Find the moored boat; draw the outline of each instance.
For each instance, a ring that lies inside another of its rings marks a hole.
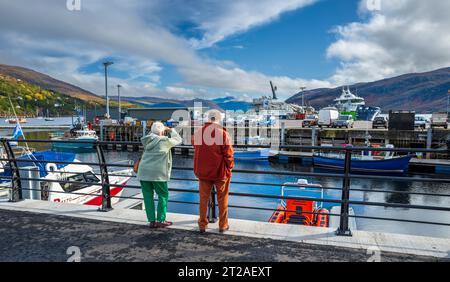
[[[377,154],[373,154],[371,150],[368,152],[361,152],[361,154],[352,154],[351,161],[351,166],[350,168],[351,172],[374,173],[383,173],[387,174],[394,173],[405,173],[408,169],[410,160],[416,155],[411,154],[403,156],[396,156],[391,152],[381,152]],[[313,155],[313,165],[319,167],[334,169],[343,170],[345,166],[345,154],[342,152],[336,153],[317,153]],[[387,145],[386,148],[393,148],[393,145]]]
[[[235,151],[234,154],[234,159],[240,161],[267,161],[269,158],[270,153],[270,149],[258,149],[254,150],[240,151]]]
[[[55,202],[82,204],[98,206],[102,204],[102,184],[98,173],[94,172],[93,168],[87,165],[80,164],[80,161],[75,158],[75,154],[50,151],[45,151],[24,155],[18,158],[17,163],[18,167],[28,167],[31,165],[35,165],[39,171],[39,179],[41,190],[39,199]],[[124,187],[132,176],[132,169],[110,172],[109,180],[111,185],[111,195],[113,203],[117,202],[123,191]],[[11,168],[6,164],[3,176],[11,175]],[[54,161],[55,163],[42,162],[44,161]]]
[[[270,223],[288,224],[292,224],[317,227],[330,227],[337,228],[338,216],[331,215],[328,209],[323,207],[323,203],[318,200],[325,198],[322,186],[319,184],[311,184],[305,179],[298,179],[297,182],[289,183],[285,183],[281,188],[281,196],[297,197],[302,199],[293,199],[281,200],[279,205],[272,215],[269,220]],[[354,230],[356,229],[356,223],[353,217],[350,223]],[[353,209],[351,207],[349,211],[350,215],[354,215]],[[331,207],[331,211],[335,211],[337,207]]]
[[[18,118],[10,118],[5,120],[5,122],[9,123],[10,124],[17,124],[18,122],[21,123],[27,123],[27,119],[22,117]]]
[[[51,146],[55,149],[94,149],[94,143],[99,139],[94,130],[89,130],[85,128],[81,130],[76,130],[71,133],[72,136],[54,136],[50,139],[53,141],[66,141],[64,142],[53,142]]]
[[[358,106],[365,106],[365,99],[356,95],[351,92],[349,87],[346,88],[348,89],[342,88],[342,92],[340,96],[334,100],[335,104],[335,106],[339,111],[341,115],[352,115],[355,120],[356,118],[356,113]]]
[[[270,148],[264,148],[250,147],[245,150],[241,151],[236,151],[234,152],[234,156],[235,160],[242,161],[268,161],[270,154]],[[248,137],[246,142],[248,145],[257,146],[261,145],[262,146],[267,146],[270,142],[270,140],[266,138],[263,138],[259,136],[254,136],[252,137]]]

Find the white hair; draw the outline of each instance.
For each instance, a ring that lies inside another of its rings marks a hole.
[[[213,109],[214,110],[210,110],[207,112],[208,120],[214,122],[221,122],[222,118],[222,114],[219,110]]]
[[[151,127],[151,132],[157,135],[161,135],[161,133],[165,130],[165,126],[160,122],[154,122]]]

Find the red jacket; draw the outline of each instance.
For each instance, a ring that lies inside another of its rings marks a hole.
[[[195,150],[194,157],[194,172],[197,177],[202,180],[211,180],[211,181],[227,179],[231,177],[231,172],[234,166],[234,153],[232,144],[231,144],[229,135],[225,128],[224,128],[218,124],[212,123],[206,123],[202,128],[197,130],[194,134],[192,141]]]

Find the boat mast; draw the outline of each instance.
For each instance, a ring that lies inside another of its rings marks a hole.
[[[14,115],[15,121],[16,119],[16,124],[18,124],[21,128],[20,123],[20,122],[18,118],[14,107],[9,94],[8,92],[8,98]],[[22,136],[26,146],[26,148],[29,154],[30,153],[32,152],[30,150],[28,144],[26,141],[26,140],[24,133],[23,136]]]

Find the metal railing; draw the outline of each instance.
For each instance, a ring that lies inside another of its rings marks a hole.
[[[394,152],[408,154],[415,152],[449,154],[447,150],[397,148],[335,147],[305,146],[279,146],[278,149],[299,149],[319,151],[341,152],[345,154],[344,169],[336,173],[301,172],[283,171],[263,171],[243,169],[234,169],[233,173],[248,174],[267,174],[285,176],[306,177],[304,176],[342,178],[342,187],[321,187],[325,190],[341,191],[340,199],[288,196],[253,193],[229,192],[229,196],[257,198],[276,200],[308,200],[323,203],[332,203],[340,205],[340,214],[328,214],[332,216],[339,216],[339,227],[336,231],[337,236],[352,236],[349,224],[349,218],[391,221],[446,226],[450,226],[449,222],[436,222],[420,220],[402,219],[370,216],[364,215],[351,215],[349,211],[351,205],[362,206],[401,208],[450,212],[450,207],[377,202],[351,200],[351,191],[379,193],[400,193],[406,195],[416,195],[442,197],[450,197],[450,194],[402,191],[389,191],[377,189],[365,189],[351,187],[351,179],[360,179],[385,180],[387,176],[373,175],[360,175],[352,172],[352,154],[365,151],[380,152]],[[97,162],[79,162],[75,164],[94,166],[98,166],[99,170],[95,175],[100,176],[100,183],[94,184],[90,182],[48,179],[21,176],[20,172],[27,169],[20,166],[19,163],[48,163],[64,165],[74,164],[73,162],[53,160],[41,160],[25,159],[15,155],[9,140],[1,139],[6,157],[0,158],[1,162],[7,162],[12,175],[2,175],[0,179],[5,180],[9,186],[3,186],[3,189],[10,189],[10,202],[17,202],[24,199],[23,191],[30,191],[43,192],[38,188],[29,188],[23,187],[22,183],[26,181],[36,181],[55,182],[63,184],[88,184],[101,187],[97,194],[60,191],[56,193],[70,194],[84,196],[100,196],[102,201],[98,211],[107,212],[113,209],[111,198],[143,200],[143,198],[131,196],[111,196],[111,187],[120,187],[130,189],[141,189],[140,185],[129,185],[111,184],[109,177],[117,174],[109,173],[109,168],[132,168],[133,164],[109,163],[106,160],[104,147],[110,144],[119,145],[139,145],[139,142],[116,142],[100,141],[94,142],[82,141],[42,140],[27,140],[28,143],[83,143],[92,144],[93,151],[97,156]],[[450,178],[432,178],[426,177],[416,178],[401,176],[389,176],[389,180],[396,181],[432,183],[450,183]],[[231,185],[272,186],[287,186],[298,187],[298,185],[281,183],[263,183],[251,181],[231,181]],[[213,190],[208,207],[208,218],[210,222],[215,222],[217,215],[217,204],[214,196],[217,192]],[[260,207],[236,205],[231,203],[228,207],[233,208],[275,212],[279,209]],[[199,193],[198,189],[191,189],[169,188],[169,191],[181,193]],[[195,178],[172,177],[171,181],[182,181],[197,182]],[[249,145],[237,145],[236,148],[269,148],[269,146]],[[198,205],[198,202],[194,202],[174,200],[168,202],[190,205]],[[173,170],[192,171],[192,168],[174,166]],[[321,212],[302,212],[306,214],[319,215]],[[63,171],[68,174],[78,172]],[[286,212],[298,212],[293,209]],[[129,177],[136,177],[134,174]],[[180,146],[185,148],[190,146]]]

